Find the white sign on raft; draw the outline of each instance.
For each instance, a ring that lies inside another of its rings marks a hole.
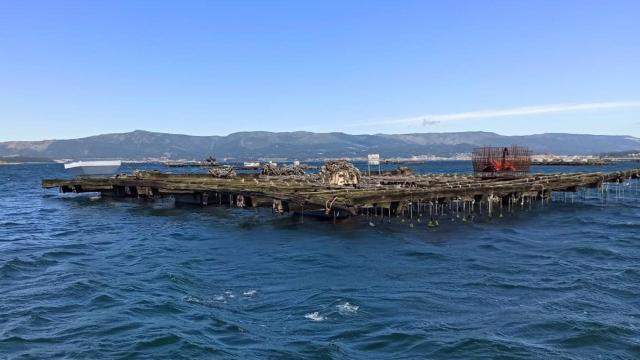
[[[368,165],[380,165],[380,155],[378,154],[368,154]]]

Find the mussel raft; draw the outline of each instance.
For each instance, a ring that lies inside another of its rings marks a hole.
[[[175,174],[152,171],[137,171],[130,175],[124,174],[111,177],[66,179],[46,179],[42,181],[42,188],[57,188],[64,193],[98,192],[107,197],[120,197],[137,198],[152,201],[170,198],[177,202],[203,205],[224,205],[245,208],[267,207],[278,213],[294,212],[318,215],[333,219],[358,215],[373,215],[384,218],[402,216],[408,218],[427,217],[428,221],[446,214],[457,217],[480,213],[489,216],[527,206],[537,201],[542,207],[556,193],[569,193],[572,200],[575,193],[587,189],[595,189],[596,193],[606,196],[606,189],[616,187],[616,197],[631,185],[631,180],[640,178],[640,169],[605,173],[532,174],[512,179],[483,179],[469,175],[391,173],[367,176],[350,170],[339,163],[333,165],[331,173],[288,175],[239,174],[231,177],[217,177],[210,174]]]

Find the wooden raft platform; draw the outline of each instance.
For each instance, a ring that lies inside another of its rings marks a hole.
[[[549,199],[553,192],[575,192],[580,188],[597,188],[606,183],[624,183],[640,177],[640,169],[606,173],[537,174],[513,179],[480,179],[471,175],[398,175],[362,176],[357,186],[330,186],[322,183],[318,175],[286,176],[268,176],[253,174],[243,174],[231,179],[216,178],[207,174],[172,174],[153,171],[99,178],[81,178],[68,180],[46,179],[42,181],[43,188],[57,188],[64,193],[98,192],[105,196],[150,199],[174,198],[176,202],[209,205],[223,204],[241,207],[269,207],[278,213],[297,211],[322,213],[329,217],[337,215],[343,217],[380,211],[383,216],[392,216],[415,211],[422,213],[426,206],[430,207],[431,214],[434,203],[437,214],[439,203],[443,210],[445,204],[468,207],[479,206],[481,212],[483,204],[491,212],[491,206],[521,203]]]

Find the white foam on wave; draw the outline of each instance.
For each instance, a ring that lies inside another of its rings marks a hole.
[[[336,305],[336,307],[341,314],[352,313],[358,312],[359,306],[350,304],[349,302],[345,302],[344,304],[340,304]]]
[[[211,297],[207,298],[199,298],[195,296],[190,296],[190,295],[183,297],[183,300],[190,303],[208,304],[212,304],[215,302],[222,302],[226,303],[228,299],[233,299],[237,296],[231,291],[224,291],[223,293],[215,295]],[[255,294],[257,292],[254,290],[250,290],[249,294],[245,293],[245,295],[251,295]]]
[[[242,293],[244,294],[242,295],[247,296],[253,296],[258,292],[255,290],[249,290]]]
[[[196,297],[192,296],[184,296],[183,299],[186,302],[191,303],[195,303],[199,304],[204,302],[200,299]]]
[[[322,321],[326,319],[327,318],[323,316],[318,312],[314,312],[305,315],[305,318],[314,321]]]
[[[183,297],[184,302],[199,304],[206,305],[208,306],[214,303],[214,301],[225,301],[225,297],[221,295],[217,295],[212,297],[213,298],[205,299],[194,296],[193,296],[188,295]]]

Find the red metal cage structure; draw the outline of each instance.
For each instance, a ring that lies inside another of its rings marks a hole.
[[[531,162],[531,155],[528,148],[519,146],[513,146],[509,147],[482,147],[474,149],[472,155],[473,166],[475,175],[484,178],[496,178],[500,177],[511,178],[523,176],[529,173]]]

